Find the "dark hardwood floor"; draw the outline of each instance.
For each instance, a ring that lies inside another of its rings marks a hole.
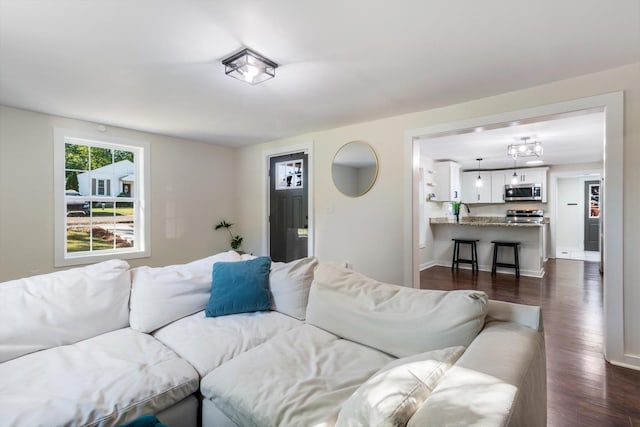
[[[472,274],[470,270],[462,269],[453,272],[447,267],[434,267],[421,272],[421,287],[425,289],[475,289],[485,291],[491,299],[542,306],[547,358],[548,426],[558,427],[579,426],[611,426],[640,427],[640,372],[611,365],[605,361],[602,352],[603,334],[602,282],[597,263],[558,259],[548,261],[545,265],[546,275],[541,279],[526,277],[515,278],[513,274],[498,274],[493,278],[488,271]]]

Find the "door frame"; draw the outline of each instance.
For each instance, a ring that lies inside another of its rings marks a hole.
[[[262,253],[266,254],[270,254],[270,226],[269,222],[270,206],[270,182],[269,178],[270,158],[278,156],[303,152],[307,155],[307,167],[308,177],[307,182],[308,234],[308,245],[307,252],[308,256],[315,256],[314,199],[314,164],[313,151],[314,141],[309,141],[266,149],[262,151],[263,165],[262,174],[263,178],[262,191],[262,210],[263,214],[262,229]]]
[[[564,171],[549,173],[548,186],[548,190],[549,212],[551,220],[550,227],[550,239],[547,253],[550,258],[556,258],[558,246],[557,241],[557,222],[553,219],[558,217],[558,209],[559,205],[558,196],[558,180],[562,178],[577,178],[583,183],[588,180],[599,180],[602,187],[603,184],[604,164],[602,169],[583,169],[578,172],[574,171]],[[600,246],[600,253],[604,249]]]
[[[610,362],[617,365],[631,367],[640,367],[640,358],[625,352],[625,337],[623,251],[623,154],[624,132],[624,93],[620,91],[513,111],[482,117],[453,122],[448,122],[405,131],[404,144],[404,179],[403,186],[405,198],[404,205],[404,277],[406,283],[419,288],[418,206],[419,150],[415,139],[424,136],[489,126],[494,124],[514,122],[551,115],[591,109],[598,109],[604,112],[605,127],[603,177],[602,188],[605,196],[601,203],[606,214],[602,224],[605,237],[601,250],[604,258],[603,291],[604,301],[604,356]]]

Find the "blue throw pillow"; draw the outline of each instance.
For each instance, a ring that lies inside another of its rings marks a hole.
[[[166,425],[161,423],[154,415],[146,415],[138,418],[128,423],[120,425],[120,427],[167,427]]]
[[[271,300],[269,292],[269,276],[271,261],[269,257],[259,257],[251,260],[236,262],[218,262],[213,265],[211,294],[206,309],[206,317],[214,317],[232,314],[268,310],[271,306]]]

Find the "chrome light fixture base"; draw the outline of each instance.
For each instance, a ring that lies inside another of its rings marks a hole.
[[[222,63],[225,67],[225,74],[242,81],[254,85],[275,77],[275,70],[278,66],[278,64],[259,54],[247,48],[245,48],[240,51],[223,60]]]

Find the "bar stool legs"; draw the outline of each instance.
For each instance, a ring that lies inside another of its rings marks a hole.
[[[477,243],[480,239],[459,239],[455,238],[451,240],[455,241],[454,242],[453,255],[451,268],[453,271],[454,267],[458,269],[460,263],[466,263],[471,264],[472,268],[472,272],[478,272],[478,264]],[[460,259],[460,244],[467,244],[471,245],[471,259]]]
[[[519,256],[518,252],[520,242],[508,241],[501,241],[495,240],[491,242],[494,246],[493,251],[492,276],[496,274],[497,267],[515,268],[515,277],[520,277]],[[514,263],[498,262],[497,256],[498,256],[498,247],[512,247],[514,250]]]

